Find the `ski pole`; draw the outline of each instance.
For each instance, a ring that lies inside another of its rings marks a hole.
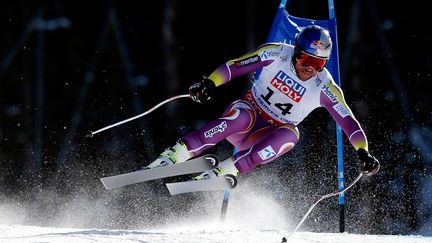
[[[363,175],[361,172],[356,179],[344,189],[342,190],[336,191],[332,193],[321,196],[318,200],[315,201],[313,205],[312,205],[304,216],[294,229],[294,230],[291,231],[287,237],[283,237],[282,242],[287,242],[287,238],[289,237],[298,230],[303,223],[312,211],[317,204],[321,201],[327,198],[333,197],[345,192],[357,183]]]
[[[222,224],[225,220],[226,215],[227,211],[228,203],[230,196],[230,190],[225,190],[224,193],[223,201],[221,211],[220,217],[220,221]]]
[[[135,116],[121,121],[108,126],[102,128],[94,132],[90,131],[90,134],[87,135],[87,137],[92,137],[96,134],[109,129],[120,125],[127,122],[134,120],[143,116],[147,115],[166,103],[181,98],[191,97],[190,96],[189,94],[182,94],[184,95],[179,95],[171,97],[161,102],[145,112]]]

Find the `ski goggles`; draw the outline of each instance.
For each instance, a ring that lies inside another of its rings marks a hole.
[[[306,67],[312,67],[314,70],[319,71],[323,69],[327,62],[327,59],[311,56],[303,52],[300,52],[297,56],[297,62],[303,66]]]

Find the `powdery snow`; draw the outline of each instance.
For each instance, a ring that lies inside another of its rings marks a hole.
[[[4,198],[0,204],[0,243],[31,242],[72,242],[76,243],[91,242],[189,243],[224,242],[246,243],[251,242],[261,243],[272,242],[279,243],[300,220],[299,216],[294,217],[293,212],[285,209],[298,210],[294,204],[282,205],[288,201],[283,198],[277,198],[281,193],[272,181],[268,179],[273,177],[258,178],[251,176],[249,181],[260,181],[260,186],[244,180],[231,196],[227,216],[223,225],[219,223],[221,201],[223,192],[213,192],[199,193],[194,200],[189,200],[185,197],[179,196],[166,198],[171,204],[180,203],[188,203],[190,210],[186,212],[175,208],[166,208],[166,215],[160,218],[155,214],[144,214],[137,218],[130,214],[125,214],[132,219],[123,227],[111,223],[111,220],[119,220],[116,213],[111,206],[116,206],[129,213],[128,209],[121,205],[112,205],[113,201],[105,199],[120,196],[123,191],[107,191],[105,196],[91,198],[81,191],[62,207],[51,208],[52,200],[59,200],[55,193],[42,193],[34,203],[16,201]],[[288,238],[288,242],[297,243],[346,243],[364,243],[368,242],[381,243],[428,243],[432,242],[432,236],[361,235],[345,233],[341,234],[334,233],[313,233],[304,231],[314,231],[315,227],[307,226],[317,212],[313,212],[299,231]],[[272,190],[258,190],[264,187],[266,183],[271,184]],[[318,223],[327,224],[326,219],[319,219]],[[147,193],[142,198],[157,196]],[[147,210],[143,206],[136,212]],[[319,232],[323,232],[323,228],[315,230]],[[300,215],[306,212],[305,208]],[[137,192],[131,189],[131,193]]]
[[[95,229],[81,229],[42,227],[33,226],[11,225],[0,225],[0,242],[72,242],[76,243],[93,242],[124,242],[181,243],[226,242],[254,242],[258,243],[273,242],[281,242],[283,236],[287,235],[288,231],[274,230],[260,230],[218,229],[217,225],[205,227],[193,225],[186,227],[174,229],[146,230],[117,230]],[[316,243],[324,242],[339,243],[349,242],[350,243],[363,243],[367,242],[382,243],[428,243],[432,242],[432,237],[412,236],[401,236],[367,235],[323,233],[297,232],[288,238],[288,242],[303,243],[307,243],[311,242]]]

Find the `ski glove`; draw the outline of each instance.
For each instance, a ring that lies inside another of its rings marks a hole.
[[[378,160],[374,157],[367,151],[364,149],[361,148],[357,150],[357,153],[361,162],[362,162],[362,173],[367,176],[369,176],[373,175],[378,172],[380,168],[380,164]]]
[[[205,78],[205,79],[200,82],[199,82],[192,84],[189,88],[189,93],[193,101],[203,104],[204,104],[212,98],[214,92],[215,86],[214,82],[212,80]]]

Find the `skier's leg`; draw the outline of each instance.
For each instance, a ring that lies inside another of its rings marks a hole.
[[[197,179],[204,179],[227,174],[237,175],[247,173],[254,169],[257,165],[271,162],[272,161],[293,148],[298,141],[299,137],[299,132],[296,126],[287,124],[276,127],[277,126],[269,126],[256,131],[249,136],[252,139],[243,141],[251,145],[249,149],[240,151],[233,156],[221,162],[216,169],[207,171],[194,178]]]
[[[256,115],[254,110],[247,102],[239,100],[240,101],[233,102],[225,111],[222,117],[208,123],[203,127],[179,139],[175,145],[166,149],[157,159],[147,166],[147,168],[152,168],[168,164],[186,161],[188,159],[201,153],[205,150],[212,147],[232,134],[241,133],[247,133],[253,126],[255,121]]]
[[[221,118],[212,121],[208,123],[203,127],[183,137],[182,138],[192,156],[200,154],[205,150],[210,148],[233,134],[247,134],[252,128],[255,122],[256,114],[253,108],[247,102],[240,100],[234,102],[226,109]]]
[[[260,142],[268,136],[272,134],[278,127],[271,125],[270,126],[259,117],[257,117],[255,126],[250,134],[235,134],[227,138],[228,141],[235,146],[238,151],[242,151],[250,148],[256,144]],[[236,176],[239,175],[239,171],[234,165],[235,158],[236,157],[232,156],[227,159],[221,162],[216,169],[206,171],[193,179],[197,180],[210,178],[214,177],[218,175],[231,174]],[[263,127],[263,125],[267,125]]]
[[[290,150],[295,146],[299,139],[299,131],[297,127],[293,125],[289,124],[285,124],[278,127],[274,130],[258,143],[254,145],[248,150],[244,150],[234,155],[234,164],[241,174],[247,173],[254,169],[257,165],[262,164],[268,163],[274,160]]]

